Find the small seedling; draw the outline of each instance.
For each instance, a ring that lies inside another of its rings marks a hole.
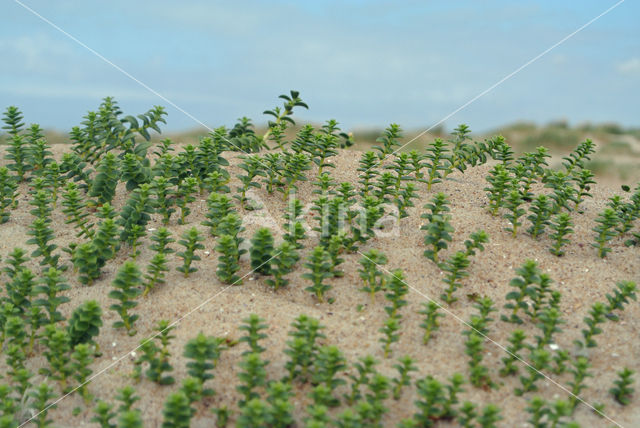
[[[489,201],[489,206],[491,214],[494,216],[498,215],[498,210],[504,206],[506,198],[508,197],[510,189],[513,187],[513,180],[504,164],[497,164],[489,173],[486,179],[491,186],[485,188],[484,190],[488,192],[487,194]]]
[[[271,275],[271,262],[274,255],[274,239],[270,229],[265,227],[264,227],[257,230],[254,236],[251,240],[250,257],[252,270],[263,275]]]
[[[527,212],[521,207],[524,201],[519,190],[513,189],[508,193],[506,198],[504,202],[504,206],[509,212],[504,215],[504,218],[510,221],[511,227],[505,230],[512,232],[512,236],[515,238],[517,234],[518,227],[522,225],[520,218]]]
[[[156,176],[153,180],[152,185],[153,193],[155,196],[155,202],[156,212],[162,216],[162,225],[168,225],[172,214],[176,211],[173,207],[175,204],[175,190],[173,189],[173,185],[165,176]]]
[[[385,297],[391,305],[384,308],[390,318],[401,318],[398,312],[402,307],[406,306],[408,302],[404,298],[409,290],[408,286],[405,281],[404,275],[402,270],[396,269],[389,274],[385,280],[386,285],[385,288]]]
[[[516,269],[516,273],[521,276],[511,279],[509,285],[518,289],[508,293],[506,299],[514,302],[505,304],[504,308],[513,310],[508,318],[503,314],[500,318],[504,321],[520,324],[524,323],[517,314],[520,309],[527,311],[529,307],[529,303],[525,299],[534,295],[535,291],[533,284],[538,284],[540,281],[540,276],[541,272],[537,266],[536,262],[532,260],[526,260],[522,266]]]
[[[67,386],[67,380],[73,373],[70,363],[70,359],[69,354],[71,349],[69,336],[66,330],[58,328],[52,325],[45,326],[41,341],[42,344],[47,350],[43,352],[49,364],[49,367],[42,367],[39,371],[39,373],[49,377],[58,381],[63,391],[65,391]]]
[[[242,407],[252,400],[260,397],[258,393],[255,390],[260,387],[266,386],[266,382],[267,374],[265,368],[269,361],[263,361],[258,353],[251,352],[244,355],[242,359],[238,365],[242,371],[238,372],[238,377],[241,382],[240,384],[236,386],[236,390],[243,395],[243,399],[239,400],[239,405]]]
[[[458,288],[463,287],[459,280],[470,275],[464,270],[469,266],[470,262],[466,254],[466,253],[459,251],[444,262],[440,264],[441,269],[446,273],[445,277],[442,279],[448,286],[445,292],[440,296],[449,306],[459,299],[453,296],[453,294]]]
[[[189,428],[191,418],[196,410],[190,407],[190,402],[184,391],[178,390],[168,396],[165,402],[163,410],[163,419],[162,428]]]
[[[247,173],[238,177],[243,186],[236,188],[240,195],[233,196],[240,201],[242,207],[245,208],[247,200],[246,193],[250,188],[259,188],[261,187],[260,183],[253,180],[258,176],[265,177],[264,165],[259,155],[248,155],[239,157],[244,161],[237,166]]]
[[[89,367],[93,361],[93,347],[86,343],[78,343],[73,349],[71,356],[71,369],[73,373],[73,377],[76,381],[78,385],[78,390],[87,405],[93,397],[91,393],[88,391],[87,386],[89,382],[89,378],[93,371]]]
[[[211,336],[206,336],[201,332],[193,339],[189,340],[185,346],[183,356],[190,360],[186,365],[188,375],[199,379],[203,384],[209,379],[213,379],[214,375],[210,371],[214,369],[221,355],[221,353],[225,348],[223,347],[224,339],[218,338]],[[203,388],[202,396],[210,396],[214,395],[213,389],[207,388]]]
[[[381,144],[371,147],[378,151],[378,158],[380,163],[389,155],[393,153],[396,147],[400,145],[398,139],[402,137],[401,133],[401,129],[399,125],[392,123],[385,130],[382,136],[376,139],[376,143]]]
[[[381,252],[375,249],[372,249],[363,255],[359,262],[362,267],[358,271],[365,284],[366,285],[359,290],[370,294],[372,305],[375,301],[375,293],[384,289],[386,276],[384,274],[380,269],[380,267],[387,264],[387,257]]]
[[[312,272],[302,274],[302,278],[312,281],[313,285],[305,288],[305,290],[313,293],[321,303],[324,301],[324,294],[333,287],[323,283],[324,280],[333,276],[329,254],[322,246],[316,246],[309,256],[308,261],[303,265]]]
[[[49,401],[57,396],[53,388],[49,386],[46,382],[42,382],[36,389],[33,389],[28,392],[29,397],[33,399],[33,402],[28,407],[34,411],[33,423],[39,428],[45,428],[52,425],[53,420],[47,418],[49,410],[57,408],[57,404]],[[6,424],[7,427],[12,425]]]
[[[634,383],[634,379],[632,377],[635,372],[626,367],[621,371],[617,372],[618,379],[614,381],[615,387],[610,389],[609,392],[613,395],[617,402],[623,405],[627,405],[631,402],[631,398],[635,389],[630,386]]]
[[[274,277],[273,279],[269,278],[265,282],[276,291],[281,287],[288,285],[289,281],[285,276],[286,275],[293,271],[294,266],[298,261],[300,257],[294,246],[290,243],[285,241],[280,246],[275,249],[273,257],[271,261],[271,273]]]
[[[616,284],[616,288],[614,290],[614,295],[606,294],[607,302],[608,300],[607,311],[607,318],[617,321],[620,318],[612,311],[617,310],[624,310],[624,304],[629,304],[629,299],[636,301],[636,284],[631,281],[621,281]]]
[[[402,388],[411,384],[411,377],[410,373],[418,370],[417,366],[414,364],[414,360],[409,356],[405,355],[398,360],[398,363],[392,366],[397,370],[399,377],[391,379],[393,384],[394,384],[393,391],[392,390],[394,400],[399,400],[401,396]]]
[[[573,362],[573,367],[569,370],[573,376],[573,380],[568,382],[568,384],[571,388],[571,394],[569,398],[569,406],[572,412],[574,411],[578,403],[578,399],[583,389],[587,387],[584,383],[585,379],[593,376],[588,370],[590,366],[589,360],[583,356],[578,356]]]
[[[424,309],[420,310],[418,313],[425,316],[424,321],[419,325],[424,329],[423,340],[423,344],[427,345],[433,333],[439,329],[439,318],[444,317],[444,314],[438,313],[439,308],[440,310],[440,305],[433,301],[430,301],[423,304]]]
[[[73,182],[69,182],[66,186],[62,204],[64,208],[62,211],[67,217],[65,224],[73,224],[75,228],[79,230],[76,235],[78,237],[84,236],[89,239],[93,238],[94,232],[92,229],[93,225],[87,218],[89,215],[87,208],[88,203],[83,197],[78,190],[78,186]]]
[[[598,249],[598,256],[602,258],[606,257],[606,254],[612,250],[605,245],[616,235],[615,227],[619,224],[619,219],[615,211],[611,208],[605,208],[603,212],[600,213],[595,221],[599,224],[592,229],[596,234],[595,241],[597,242],[591,245]]]
[[[575,210],[581,213],[579,206],[584,200],[585,197],[592,197],[592,194],[588,192],[591,190],[591,185],[597,183],[593,180],[594,174],[590,170],[586,169],[580,169],[577,175],[574,179],[578,187],[575,204]]]
[[[517,329],[512,331],[512,333],[508,340],[510,344],[507,348],[508,356],[501,358],[504,366],[500,371],[500,375],[505,376],[516,374],[518,373],[518,368],[516,364],[522,359],[520,352],[527,346],[524,342],[526,338],[526,335],[523,330]]]
[[[192,262],[201,260],[200,256],[194,253],[197,250],[201,250],[205,248],[201,242],[204,241],[204,237],[202,237],[196,227],[192,227],[192,228],[184,232],[181,240],[178,241],[178,244],[184,247],[184,251],[176,252],[177,256],[183,260],[183,265],[176,268],[179,272],[183,273],[184,277],[186,278],[192,273],[197,271],[198,269],[191,266]]]
[[[124,328],[131,337],[137,333],[134,327],[134,323],[140,316],[136,314],[130,314],[129,311],[137,306],[136,298],[141,294],[142,276],[138,267],[133,261],[126,261],[119,270],[112,284],[115,289],[110,292],[108,297],[119,301],[120,303],[113,304],[108,308],[120,314],[121,321],[115,321],[112,328]]]
[[[196,178],[192,177],[186,177],[178,186],[176,203],[180,210],[180,216],[178,222],[180,224],[185,224],[185,220],[191,211],[188,205],[196,200],[194,195],[197,191],[198,187],[198,182]]]
[[[384,326],[378,330],[383,333],[385,337],[378,339],[383,345],[384,358],[389,358],[391,350],[390,348],[391,344],[397,342],[399,339],[400,335],[395,333],[399,331],[400,327],[399,319],[394,317],[389,317],[385,322]]]
[[[208,211],[204,216],[208,219],[204,221],[203,220],[202,225],[209,227],[210,234],[213,236],[219,236],[218,227],[222,220],[226,216],[232,213],[233,209],[233,205],[230,198],[223,194],[215,193],[211,193],[207,200]]]
[[[171,376],[165,376],[164,373],[173,371],[173,368],[169,362],[170,353],[168,348],[170,340],[174,338],[171,332],[175,327],[169,326],[169,322],[165,320],[161,320],[155,329],[159,334],[151,339],[146,339],[141,342],[140,347],[141,354],[135,362],[135,367],[133,376],[137,381],[141,377],[143,364],[148,364],[148,368],[144,372],[145,376],[149,379],[161,385],[169,385],[174,383],[175,379]],[[161,346],[156,345],[153,339],[159,339]]]
[[[548,368],[551,360],[551,355],[547,350],[538,348],[531,348],[529,359],[530,364],[527,367],[528,376],[521,375],[519,378],[521,382],[522,387],[513,389],[516,396],[522,396],[524,393],[538,390],[536,383],[539,379],[543,378],[542,371]]]
[[[545,226],[549,225],[549,221],[551,213],[551,206],[548,197],[542,193],[534,199],[529,209],[532,213],[526,218],[531,222],[531,226],[526,230],[534,239],[544,232]]]
[[[446,171],[447,167],[445,164],[449,158],[447,145],[443,141],[441,138],[436,138],[427,148],[425,158],[430,160],[425,165],[427,169],[428,178],[427,179],[427,190],[430,191],[433,184],[441,183],[443,176],[440,171]]]
[[[113,152],[108,152],[102,159],[97,169],[97,174],[91,183],[91,186],[89,196],[97,198],[99,206],[107,202],[111,203],[115,194],[115,190],[120,177],[119,163],[116,156]]]
[[[216,274],[221,281],[227,284],[238,285],[242,284],[242,279],[235,274],[240,268],[238,263],[240,255],[240,251],[247,251],[238,249],[238,244],[235,238],[230,235],[223,235],[218,238],[219,239],[215,248],[220,254]]]
[[[137,246],[140,238],[146,235],[146,225],[151,219],[151,215],[154,211],[154,202],[151,198],[151,188],[149,184],[143,184],[134,190],[120,213],[120,216],[117,222],[122,228],[120,235],[120,241],[128,243],[131,247],[131,257],[135,259],[139,253]]]
[[[62,276],[62,272],[51,266],[40,280],[40,285],[35,286],[32,291],[33,295],[38,295],[43,294],[44,298],[39,298],[32,302],[32,306],[39,306],[44,308],[48,314],[48,323],[53,324],[65,319],[57,309],[61,305],[70,301],[68,297],[58,294],[69,289],[70,287]]]
[[[97,348],[94,338],[98,336],[100,328],[103,324],[102,319],[102,309],[96,300],[90,300],[84,302],[73,311],[69,320],[67,330],[70,340],[70,345],[74,347],[79,344],[89,344],[93,345]]]
[[[284,215],[285,222],[284,227],[285,232],[284,236],[284,240],[292,244],[295,248],[300,249],[304,246],[299,242],[306,237],[305,230],[301,222],[302,210],[303,208],[300,200],[293,198],[289,202]]]
[[[32,252],[31,257],[42,257],[39,265],[48,265],[57,269],[58,265],[59,255],[55,255],[52,253],[56,250],[57,245],[50,242],[55,238],[53,229],[50,226],[50,222],[46,219],[42,218],[38,218],[33,221],[26,235],[33,236],[25,242],[29,244],[37,245],[38,248]]]
[[[563,212],[554,217],[550,224],[550,228],[555,232],[549,236],[553,240],[553,244],[549,251],[553,254],[559,257],[564,255],[566,253],[560,248],[571,241],[565,237],[573,232],[571,218],[569,214]]]
[[[424,205],[432,211],[420,217],[427,218],[429,222],[428,224],[421,226],[421,230],[426,230],[427,234],[424,239],[425,245],[433,247],[431,249],[424,250],[424,256],[438,264],[438,254],[440,250],[448,248],[448,242],[452,241],[451,235],[454,231],[454,227],[450,225],[451,216],[443,213],[449,212],[448,202],[445,193],[438,193],[433,199],[431,204]]]

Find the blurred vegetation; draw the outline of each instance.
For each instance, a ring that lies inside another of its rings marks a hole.
[[[473,140],[480,141],[498,135],[503,135],[516,154],[534,151],[536,147],[543,146],[547,147],[552,155],[552,165],[560,166],[562,158],[570,152],[582,141],[588,138],[596,142],[597,152],[588,166],[598,178],[618,182],[640,182],[640,128],[627,128],[615,123],[585,123],[571,126],[565,121],[555,121],[542,125],[525,121],[520,121],[482,133],[472,133]],[[402,151],[421,150],[436,138],[449,139],[451,131],[440,125],[421,136],[423,129],[404,130],[402,144],[407,144]],[[196,128],[187,131],[153,135],[152,142],[156,143],[165,138],[169,138],[179,144],[197,144],[199,138],[207,134],[209,130],[202,128]],[[355,142],[353,149],[365,151],[369,149],[383,132],[384,127],[352,129]],[[69,143],[68,134],[50,130],[44,133],[49,144],[60,144]],[[305,123],[299,122],[286,131],[290,139]],[[256,126],[256,133],[261,134],[267,130],[266,126]],[[5,139],[0,135],[0,140],[4,145]]]

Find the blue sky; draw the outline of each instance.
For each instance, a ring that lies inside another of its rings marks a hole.
[[[558,2],[554,1],[197,1],[21,1],[207,125],[232,125],[238,117],[248,116],[258,123],[266,121],[261,112],[278,104],[277,96],[296,88],[311,108],[296,117],[321,122],[334,117],[345,129],[369,126],[383,127],[394,121],[406,129],[427,128],[617,2],[613,1]],[[574,123],[615,121],[627,126],[640,126],[640,49],[639,2],[627,1],[445,122],[448,130],[463,122],[480,132],[518,119],[542,123],[562,118]],[[104,96],[114,96],[126,113],[141,113],[156,105],[165,105],[169,114],[166,130],[183,130],[199,124],[11,0],[1,2],[0,49],[0,109],[15,104],[23,110],[27,122],[65,130],[79,123],[88,110],[95,109]]]

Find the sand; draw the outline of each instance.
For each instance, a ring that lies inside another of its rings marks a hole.
[[[119,266],[129,258],[126,245],[104,269],[101,277],[91,286],[81,285],[71,270],[65,274],[72,288],[65,293],[72,301],[59,308],[66,317],[81,302],[95,298],[102,307],[104,325],[97,340],[104,354],[92,364],[93,373],[100,373],[87,388],[98,398],[114,403],[118,388],[132,384],[141,398],[138,403],[146,426],[160,426],[164,399],[177,388],[186,374],[183,347],[197,332],[236,339],[243,334],[237,329],[251,312],[260,315],[269,327],[262,346],[266,348],[267,370],[269,380],[282,378],[287,357],[283,352],[292,321],[302,313],[318,318],[325,327],[322,344],[337,345],[351,364],[369,353],[381,361],[377,368],[388,377],[397,375],[392,367],[400,356],[411,355],[419,369],[412,380],[431,375],[445,382],[455,371],[468,378],[468,359],[464,351],[464,322],[476,311],[467,295],[489,296],[500,310],[490,325],[484,360],[499,388],[486,391],[466,384],[460,398],[483,406],[491,402],[501,407],[501,427],[527,426],[526,400],[537,394],[549,400],[565,398],[571,374],[553,375],[538,382],[539,392],[516,397],[512,391],[521,384],[515,376],[500,377],[501,360],[506,354],[498,345],[505,346],[514,324],[498,321],[515,269],[531,258],[554,280],[553,288],[562,292],[563,332],[555,336],[558,347],[574,352],[573,340],[579,338],[584,318],[594,301],[604,301],[619,280],[640,281],[640,253],[637,247],[625,247],[622,238],[613,239],[609,256],[601,260],[592,246],[594,219],[618,188],[598,185],[593,190],[594,197],[584,202],[584,214],[572,214],[575,232],[562,259],[549,254],[549,237],[534,240],[523,231],[514,239],[505,229],[507,220],[488,214],[484,179],[491,164],[455,173],[428,192],[425,185],[419,185],[419,198],[407,217],[398,221],[390,219],[384,232],[359,248],[363,253],[374,247],[388,255],[387,269],[402,269],[410,289],[407,306],[402,309],[400,341],[392,345],[393,357],[384,360],[378,331],[386,318],[384,296],[380,293],[372,305],[368,295],[358,290],[363,284],[357,273],[360,254],[344,254],[343,277],[328,280],[333,288],[326,295],[335,299],[334,303],[319,303],[304,288],[311,284],[300,277],[304,270],[300,261],[288,287],[275,292],[266,285],[263,278],[250,274],[250,262],[243,257],[239,274],[249,274],[241,286],[226,286],[217,281],[215,241],[200,224],[206,212],[206,194],[192,203],[187,225],[177,225],[175,215],[169,227],[175,237],[194,225],[207,236],[201,261],[193,262],[198,271],[186,279],[175,269],[180,263],[173,255],[167,282],[139,300],[136,337],[110,327],[119,316],[107,308],[114,302],[107,297]],[[640,307],[633,301],[615,322],[607,322],[597,340],[599,346],[588,351],[593,374],[581,396],[587,403],[603,402],[608,420],[597,416],[585,405],[578,406],[573,418],[584,427],[610,426],[616,423],[627,427],[640,426],[638,396],[627,406],[618,405],[608,393],[619,370],[626,366],[640,372]],[[464,288],[455,293],[461,299],[446,310],[447,314],[428,345],[422,345],[422,316],[417,313],[430,298],[437,299],[444,288],[441,269],[422,255],[424,249],[421,213],[435,192],[445,192],[449,197],[455,230],[452,243],[441,255],[446,257],[463,248],[463,242],[475,230],[484,229],[491,238],[485,249],[472,260]],[[171,346],[175,386],[159,386],[145,379],[136,384],[129,376],[133,369],[134,347],[151,334],[160,319],[178,321]],[[215,389],[216,395],[196,404],[192,427],[212,426],[215,419],[210,409],[225,404],[237,412],[239,359],[246,346],[242,344],[224,351],[208,387]],[[250,194],[264,206],[261,210],[243,213],[247,242],[259,226],[270,226],[281,242],[284,202],[280,193],[269,195],[263,187]],[[19,208],[12,213],[10,221],[0,226],[0,254],[3,260],[16,245],[28,249],[26,232],[31,221],[26,184],[22,184]],[[50,414],[55,426],[98,426],[88,421],[93,417],[92,404],[87,409],[78,395],[66,396]],[[384,426],[392,426],[417,412],[412,402],[418,398],[414,386],[405,389],[400,400],[387,399]],[[333,159],[332,179],[356,183],[359,152],[348,150]],[[61,248],[76,240],[58,205],[52,221],[57,243]],[[295,384],[295,417],[301,427],[311,386]],[[308,208],[313,200],[311,180],[300,185],[298,196]],[[47,363],[37,345],[36,355],[28,360],[28,367],[35,372]],[[144,269],[152,255],[145,237],[137,263]],[[121,184],[113,205],[120,209],[127,196]],[[311,236],[304,242],[303,258],[317,243],[317,237]],[[531,342],[539,331],[529,322],[522,326]],[[158,228],[161,224],[157,213],[147,228]],[[57,145],[53,147],[57,158],[68,146]],[[61,263],[69,264],[69,255],[61,252]],[[28,266],[39,273],[42,268],[31,261]],[[31,383],[39,384],[44,378],[36,374]],[[341,387],[335,392],[339,397],[348,390]],[[1,357],[0,372],[6,371],[5,361]],[[82,407],[79,415],[71,415],[75,407]],[[240,170],[230,167],[232,177]],[[315,225],[310,214],[306,216],[311,225]],[[314,178],[315,168],[307,175]],[[330,412],[340,413],[343,406]],[[447,422],[437,426],[455,426]]]

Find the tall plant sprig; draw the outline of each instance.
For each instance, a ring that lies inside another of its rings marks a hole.
[[[183,274],[186,279],[191,273],[198,271],[197,268],[192,267],[192,262],[201,260],[200,256],[194,253],[198,250],[201,250],[205,248],[203,244],[204,238],[199,232],[196,227],[193,227],[186,231],[185,231],[178,242],[178,244],[184,247],[184,250],[176,253],[183,261],[182,266],[177,267],[177,270]]]
[[[156,212],[162,216],[162,224],[166,226],[169,224],[171,215],[176,211],[173,207],[175,204],[175,190],[173,189],[173,185],[165,176],[155,176],[151,184],[153,193],[155,197],[155,202]]]
[[[244,209],[247,201],[246,192],[251,188],[260,188],[261,186],[260,182],[254,180],[259,176],[266,178],[265,167],[260,156],[256,154],[252,155],[244,155],[239,157],[244,161],[237,166],[246,173],[238,176],[242,186],[236,188],[240,195],[234,195],[235,198],[238,199]]]
[[[511,313],[509,317],[502,315],[501,318],[504,321],[520,324],[524,321],[517,315],[520,309],[527,311],[529,307],[528,298],[532,297],[536,293],[534,285],[539,283],[541,272],[534,260],[527,259],[522,266],[516,269],[516,273],[520,276],[514,278],[510,281],[509,285],[516,288],[516,290],[508,293],[506,297],[506,301],[512,301],[503,306],[507,309],[511,309]]]
[[[234,209],[232,201],[229,197],[223,194],[215,193],[211,193],[207,200],[208,211],[204,216],[208,219],[204,221],[203,220],[202,225],[209,227],[209,231],[212,236],[218,236],[218,227],[224,217],[232,213]]]
[[[513,186],[513,179],[504,165],[501,163],[494,166],[491,170],[485,180],[491,185],[483,189],[489,193],[487,193],[490,211],[493,216],[497,215],[500,208],[504,206],[510,190]]]
[[[606,208],[597,216],[599,217],[595,220],[597,224],[592,230],[596,232],[595,241],[597,241],[591,245],[598,250],[598,256],[602,258],[606,257],[607,253],[611,251],[611,248],[607,247],[608,242],[616,235],[615,227],[619,222],[619,217],[613,208]]]
[[[329,254],[322,246],[316,246],[308,257],[308,261],[304,265],[311,272],[303,273],[302,278],[312,281],[312,285],[304,289],[313,293],[320,302],[324,302],[324,295],[328,290],[332,288],[330,284],[325,284],[323,280],[333,277],[333,276]]]
[[[97,169],[97,173],[91,184],[89,196],[97,198],[98,205],[102,205],[107,202],[111,203],[115,194],[116,187],[121,175],[119,162],[116,156],[113,152],[108,152],[102,159]]]
[[[135,299],[142,293],[140,286],[142,285],[142,275],[137,265],[131,261],[126,261],[119,270],[112,284],[114,288],[108,295],[109,298],[120,301],[113,304],[108,308],[118,313],[122,320],[113,322],[113,327],[117,329],[124,328],[130,336],[134,336],[137,332],[134,326],[135,321],[139,318],[139,314],[130,314],[129,311],[139,305]]]
[[[140,238],[146,235],[146,226],[151,219],[151,214],[155,213],[154,201],[151,197],[151,185],[144,183],[134,190],[120,213],[120,217],[116,223],[122,227],[120,234],[120,241],[129,243],[131,250],[131,256],[135,259],[139,253],[137,248]]]
[[[302,107],[308,110],[308,105],[301,100],[299,91],[291,90],[289,95],[283,94],[277,98],[284,100],[282,108],[276,106],[274,109],[264,111],[263,114],[271,116],[275,119],[268,122],[269,128],[266,133],[261,137],[264,145],[269,140],[272,135],[279,135],[290,125],[296,124],[292,117],[292,114],[295,107]],[[278,148],[283,149],[285,144],[281,138],[275,138]]]
[[[451,233],[455,232],[450,222],[452,216],[445,214],[451,210],[448,206],[448,200],[445,194],[441,192],[434,196],[431,203],[425,205],[424,208],[430,209],[430,212],[422,215],[421,218],[426,218],[429,222],[425,225],[421,226],[421,230],[426,230],[427,233],[424,239],[425,245],[433,247],[424,251],[424,256],[438,264],[438,254],[440,250],[448,248],[448,243],[452,241]]]
[[[375,301],[375,294],[378,292],[383,290],[385,286],[386,277],[379,267],[387,264],[388,260],[385,254],[376,249],[372,249],[365,253],[359,261],[361,268],[358,270],[359,274],[365,285],[359,290],[370,294],[372,305]]]
[[[531,214],[526,218],[531,222],[531,226],[526,231],[535,239],[544,232],[546,226],[550,225],[551,207],[550,201],[547,196],[543,194],[540,194],[533,200],[529,208]]]
[[[180,209],[180,216],[178,222],[180,224],[185,224],[185,220],[191,211],[189,204],[196,200],[195,196],[194,196],[198,188],[198,182],[196,178],[192,177],[187,177],[179,183],[176,194],[177,198],[176,201],[177,205]]]
[[[553,254],[559,257],[564,255],[565,252],[561,249],[564,245],[570,243],[570,240],[565,237],[573,232],[572,226],[573,226],[570,215],[565,212],[563,212],[554,217],[549,227],[555,232],[550,236],[553,241],[553,244],[549,250]]]
[[[299,199],[294,198],[289,201],[287,208],[284,214],[285,223],[284,225],[285,233],[283,239],[298,249],[303,248],[303,244],[300,241],[306,238],[306,232],[302,222],[303,208],[302,204]]]
[[[285,241],[278,246],[275,250],[274,255],[271,261],[272,266],[271,271],[274,279],[268,278],[265,282],[275,290],[277,290],[281,287],[288,285],[289,281],[285,276],[293,271],[295,264],[299,261],[300,257],[294,246],[290,243]]]
[[[372,148],[378,151],[378,157],[380,164],[384,161],[387,156],[393,153],[396,147],[400,145],[399,140],[402,136],[402,130],[398,124],[392,123],[384,131],[382,136],[376,139],[376,143],[379,145],[374,145]]]
[[[6,223],[10,217],[10,212],[11,208],[15,208],[14,201],[17,201],[17,192],[18,184],[15,178],[10,175],[8,168],[3,166],[4,167],[0,167],[0,224]]]
[[[95,231],[92,229],[93,225],[88,218],[89,214],[87,207],[88,203],[85,197],[80,194],[77,184],[73,182],[68,182],[65,188],[62,205],[64,207],[62,211],[67,217],[64,224],[73,224],[76,229],[79,229],[75,236],[79,237],[83,236],[89,239],[93,238]]]
[[[512,189],[507,195],[504,205],[508,212],[503,216],[510,222],[511,226],[505,230],[512,232],[512,237],[516,238],[518,229],[522,224],[520,218],[527,212],[522,207],[524,200],[520,191],[516,189]]]

